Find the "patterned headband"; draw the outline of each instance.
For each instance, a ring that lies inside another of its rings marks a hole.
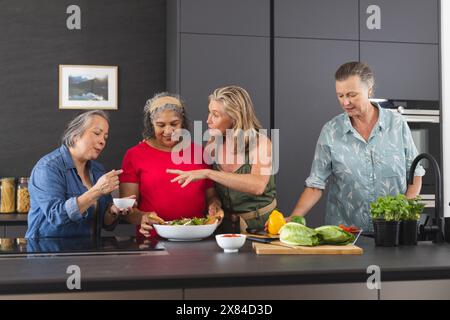
[[[166,96],[158,98],[150,105],[149,111],[152,112],[159,108],[159,107],[163,106],[167,104],[174,105],[182,109],[184,109],[183,108],[180,101],[177,98],[169,96]]]

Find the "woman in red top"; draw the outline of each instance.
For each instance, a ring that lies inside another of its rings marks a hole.
[[[215,191],[212,180],[203,180],[190,184],[187,190],[181,189],[176,185],[172,184],[170,174],[165,171],[169,168],[175,166],[182,170],[205,169],[209,167],[202,161],[194,161],[195,153],[203,155],[202,147],[191,143],[184,145],[175,136],[177,129],[185,129],[187,125],[184,105],[179,98],[170,95],[166,93],[161,93],[148,100],[144,108],[144,130],[143,134],[144,140],[137,145],[127,150],[123,160],[122,167],[123,172],[120,177],[120,191],[121,197],[135,195],[138,200],[138,207],[126,217],[130,223],[140,225],[140,231],[145,237],[154,235],[152,224],[157,222],[158,217],[164,220],[171,220],[183,218],[202,217],[207,213],[211,215],[223,215],[220,201]],[[149,218],[148,212],[157,215],[156,219]],[[178,164],[175,160],[183,158],[183,162]]]

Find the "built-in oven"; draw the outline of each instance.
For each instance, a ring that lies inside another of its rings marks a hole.
[[[442,152],[441,148],[442,144],[441,138],[440,107],[439,101],[405,101],[378,99],[377,101],[381,107],[390,109],[391,111],[400,113],[404,116],[410,128],[413,139],[419,154],[424,153],[429,153],[437,160],[440,168],[442,168],[441,158]],[[421,193],[422,200],[426,204],[425,215],[421,218],[425,220],[428,215],[434,216],[435,198],[435,178],[433,172],[428,172],[423,178]],[[434,170],[428,165],[428,160],[425,159],[420,162],[426,170]]]

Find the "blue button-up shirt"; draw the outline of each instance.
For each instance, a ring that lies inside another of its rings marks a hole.
[[[33,169],[31,175],[29,184],[30,202],[30,210],[28,216],[28,228],[26,238],[55,237],[82,237],[91,235],[93,225],[97,226],[97,235],[101,229],[105,212],[112,200],[110,195],[100,197],[97,202],[98,210],[97,221],[94,225],[95,209],[92,205],[83,215],[79,210],[76,198],[87,191],[79,176],[67,147],[64,145],[40,159]],[[99,163],[89,160],[87,164],[92,184],[95,184],[104,173],[104,169]]]
[[[325,220],[326,224],[339,225],[337,224],[355,225],[367,231],[372,231],[373,227],[370,212],[370,203],[376,201],[378,197],[407,192],[407,178],[412,162],[418,153],[413,141],[410,130],[405,120],[400,114],[381,108],[377,105],[379,112],[379,118],[367,142],[352,126],[350,119],[346,113],[340,114],[324,125],[318,140],[310,174],[305,183],[307,187],[322,189],[329,185]],[[415,176],[421,176],[425,175],[425,170],[419,165],[414,172]]]

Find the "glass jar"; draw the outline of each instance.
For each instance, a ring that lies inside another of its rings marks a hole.
[[[28,213],[28,212],[30,208],[30,198],[29,194],[28,187],[29,178],[25,177],[21,177],[23,178],[20,178],[17,186],[17,204],[16,211],[19,213]]]
[[[12,250],[14,246],[14,239],[10,238],[0,238],[0,251],[12,251]]]
[[[0,179],[0,213],[14,213],[15,211],[15,178],[4,178]]]

